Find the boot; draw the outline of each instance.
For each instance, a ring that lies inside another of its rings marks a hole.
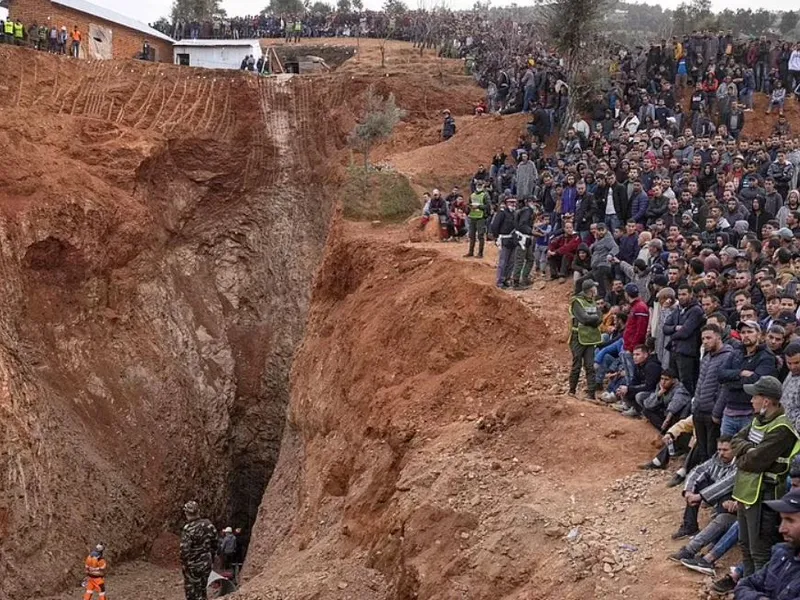
[[[484,252],[485,242],[485,238],[481,238],[479,242],[479,245],[478,258],[483,258]]]

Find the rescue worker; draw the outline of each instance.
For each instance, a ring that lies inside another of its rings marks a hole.
[[[779,498],[785,489],[786,478],[792,458],[800,449],[797,433],[786,416],[780,402],[782,387],[780,381],[773,377],[767,376],[759,379],[756,383],[743,385],[745,392],[752,396],[751,401],[755,414],[754,421],[733,438],[732,447],[736,457],[737,473],[732,496],[740,505],[738,512],[739,536],[744,566],[744,576],[748,577],[766,565],[769,560],[772,546],[778,542],[779,514],[764,503]]]
[[[219,548],[223,563],[223,568],[227,571],[232,570],[237,554],[237,539],[231,527],[226,527],[223,531],[223,537],[220,541]]]
[[[514,264],[512,278],[513,289],[525,289],[531,286],[530,275],[534,265],[533,239],[532,235],[535,215],[534,198],[527,198],[526,205],[518,210],[515,219],[515,240],[517,244],[514,254]]]
[[[85,573],[86,577],[85,584],[85,592],[83,596],[83,600],[92,600],[96,591],[100,599],[106,599],[105,578],[107,571],[107,562],[104,557],[105,544],[101,542],[96,545],[94,549],[85,560]]]
[[[295,20],[293,28],[294,30],[294,42],[299,43],[302,32],[302,22],[299,18]]]
[[[3,28],[5,42],[8,44],[14,44],[14,31],[15,25],[13,19],[9,16],[4,23],[4,30]]]
[[[512,197],[505,199],[503,208],[494,216],[491,226],[491,232],[499,248],[499,258],[497,267],[496,282],[497,287],[503,289],[508,288],[507,278],[509,267],[512,261],[516,245],[516,238],[514,234],[516,217],[517,199]]]
[[[582,362],[585,374],[587,387],[587,394],[590,398],[594,396],[595,390],[594,354],[596,346],[601,343],[601,333],[599,327],[602,320],[600,312],[595,301],[598,283],[590,279],[585,279],[581,285],[581,292],[570,298],[569,313],[571,320],[571,328],[569,342],[572,355],[572,366],[569,382],[569,395],[576,395]]]
[[[19,46],[23,45],[25,32],[25,29],[21,21],[18,18],[14,25],[14,41],[15,45]]]
[[[71,35],[72,42],[71,51],[71,56],[74,58],[79,58],[80,52],[80,48],[82,37],[77,25],[74,25],[73,31]]]
[[[476,191],[470,195],[470,200],[468,229],[469,243],[469,248],[468,252],[464,257],[474,257],[476,238],[479,244],[477,258],[483,258],[486,232],[486,221],[490,213],[490,201],[488,193],[484,190],[484,184],[481,180],[476,183]]]
[[[212,562],[218,546],[218,536],[216,528],[208,519],[201,518],[198,503],[194,501],[189,501],[184,505],[183,509],[187,522],[181,531],[180,555],[184,580],[184,587],[186,600],[207,600],[207,586],[209,577],[212,570]]]

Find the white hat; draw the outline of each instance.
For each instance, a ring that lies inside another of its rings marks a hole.
[[[232,533],[232,528],[230,527],[225,527],[227,528],[223,529],[223,533]]]

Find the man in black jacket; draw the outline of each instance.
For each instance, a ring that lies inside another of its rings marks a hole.
[[[717,401],[712,415],[716,423],[721,423],[721,435],[733,436],[751,423],[753,414],[750,396],[744,392],[743,385],[756,383],[761,377],[777,375],[775,356],[762,344],[758,344],[762,329],[756,321],[741,321],[738,328],[741,337],[742,347],[732,352],[726,365],[720,370],[719,377],[724,389]]]
[[[677,372],[680,380],[690,394],[694,393],[698,376],[699,364],[700,333],[704,323],[704,311],[695,298],[692,288],[689,284],[680,284],[677,293],[679,309],[670,315],[664,325],[663,331],[665,335],[670,337],[669,347],[671,364]]]
[[[618,387],[617,394],[622,400],[622,405],[616,405],[622,409],[623,416],[635,418],[640,416],[644,399],[656,390],[661,376],[662,367],[655,354],[651,354],[645,345],[637,345],[633,350],[634,374],[629,384]]]
[[[586,183],[582,180],[577,182],[576,187],[577,196],[576,198],[575,221],[575,229],[580,235],[582,240],[586,241],[592,224],[596,222],[596,205],[594,197],[587,189]]]
[[[598,220],[602,219],[605,223],[610,231],[615,231],[622,223],[626,222],[629,216],[629,208],[626,188],[624,185],[617,183],[616,175],[612,172],[606,173],[604,185],[598,186],[596,198],[596,208],[598,216]]]
[[[515,214],[517,206],[517,198],[510,197],[505,200],[504,206],[494,217],[491,224],[491,233],[499,246],[500,252],[497,269],[496,282],[497,287],[504,289],[508,287],[507,281],[516,243],[516,238],[514,234],[515,226]]]
[[[517,246],[514,251],[514,264],[512,276],[513,289],[525,289],[530,287],[530,274],[534,264],[533,241],[532,232],[535,213],[534,207],[535,199],[529,196],[524,207],[518,210],[515,216],[515,228],[514,233]]]

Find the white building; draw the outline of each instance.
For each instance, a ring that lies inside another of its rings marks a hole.
[[[217,69],[240,69],[243,59],[252,54],[256,60],[262,55],[262,51],[259,40],[255,39],[224,40],[214,39],[185,39],[174,43],[174,63],[179,65]]]

